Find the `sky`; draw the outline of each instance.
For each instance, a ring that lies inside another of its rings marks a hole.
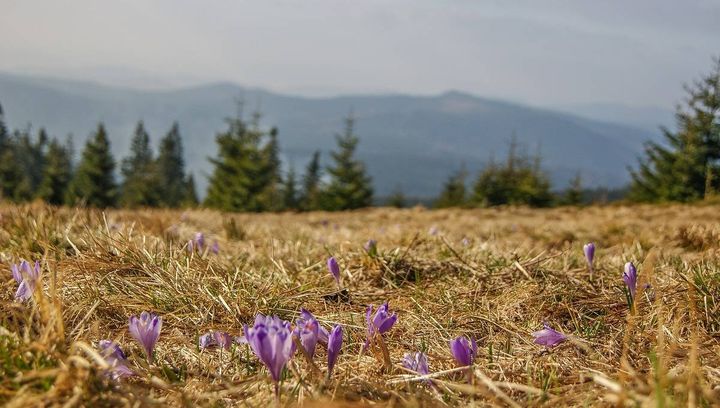
[[[710,69],[713,56],[720,56],[720,1],[694,0],[575,1],[385,0],[118,0],[110,1],[84,0],[0,0],[0,71],[94,80],[110,84],[143,87],[176,87],[216,81],[231,81],[243,85],[308,96],[373,93],[435,94],[450,90],[544,106],[603,103],[670,108],[684,96],[682,86]]]

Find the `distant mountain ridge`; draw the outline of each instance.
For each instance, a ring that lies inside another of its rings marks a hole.
[[[512,135],[533,154],[539,147],[543,157],[543,168],[551,175],[555,188],[564,188],[571,177],[580,172],[587,186],[619,187],[628,181],[627,166],[635,164],[644,141],[659,136],[650,131],[614,123],[596,121],[560,112],[478,97],[455,91],[432,96],[388,95],[365,95],[312,98],[285,95],[228,83],[216,83],[173,90],[142,90],[105,86],[87,82],[31,77],[0,73],[0,99],[10,128],[23,128],[31,122],[34,128],[44,127],[53,135],[73,134],[77,150],[81,149],[86,137],[101,120],[106,124],[112,141],[113,151],[118,160],[127,154],[131,134],[137,121],[142,118],[156,143],[176,119],[179,123],[184,142],[188,169],[197,175],[200,190],[206,188],[205,176],[212,171],[206,157],[216,155],[215,134],[224,129],[223,119],[237,113],[236,99],[243,98],[246,114],[258,108],[262,114],[262,126],[278,126],[283,162],[301,172],[314,149],[320,149],[326,162],[330,150],[335,149],[334,134],[342,130],[342,120],[351,110],[356,118],[356,133],[360,136],[359,157],[365,161],[379,196],[387,195],[398,186],[409,196],[428,197],[436,195],[447,175],[465,165],[472,177],[492,158],[502,161]]]

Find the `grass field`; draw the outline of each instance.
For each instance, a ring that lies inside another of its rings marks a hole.
[[[0,402],[12,407],[56,406],[267,406],[276,403],[269,374],[245,344],[227,350],[199,350],[197,337],[210,330],[224,330],[240,336],[243,324],[251,324],[256,313],[275,314],[293,323],[301,306],[313,312],[327,329],[337,323],[344,325],[345,341],[333,377],[325,380],[325,350],[321,347],[313,366],[297,354],[288,366],[281,387],[280,406],[719,406],[720,400],[720,275],[718,269],[720,242],[720,206],[699,206],[559,208],[550,210],[510,209],[467,210],[377,209],[347,213],[230,215],[207,211],[96,211],[29,206],[0,208],[0,255],[2,263],[0,350]],[[141,348],[128,333],[128,318],[146,310],[162,315],[163,324],[153,364],[146,362]],[[384,338],[387,354],[380,345],[363,354],[366,306],[387,301],[400,317]],[[42,261],[41,281],[31,300],[13,301],[17,284],[10,275],[10,265],[22,259]],[[135,376],[114,380],[108,376],[96,345],[102,339],[116,340],[125,351]],[[457,369],[447,343],[459,334],[477,338],[479,349],[470,385]],[[425,350],[434,377],[432,386],[400,366],[403,354]],[[627,261],[637,264],[639,279],[634,311],[628,307],[621,275]],[[546,323],[571,337],[550,350],[534,343],[531,335]],[[189,254],[184,247],[198,230],[219,243],[219,254]],[[327,295],[337,290],[325,263],[330,254],[337,258],[350,299],[346,302]],[[592,280],[581,247],[589,240],[598,244]],[[370,238],[378,241],[379,257],[371,258],[362,246]]]

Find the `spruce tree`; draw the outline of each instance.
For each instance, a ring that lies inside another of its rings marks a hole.
[[[34,142],[30,142],[26,148],[26,151],[29,157],[28,170],[33,191],[37,189],[42,181],[45,164],[45,159],[48,142],[50,141],[46,131],[44,128],[40,128],[37,138]]]
[[[26,201],[31,200],[35,195],[42,179],[45,151],[47,146],[48,138],[46,131],[41,128],[36,139],[31,138],[29,130],[16,130],[13,135],[10,146],[11,151],[10,155],[13,159],[12,165],[16,168],[12,171],[14,175],[12,179],[9,179],[10,189],[8,197],[17,202]]]
[[[142,120],[137,125],[131,143],[131,151],[130,156],[123,159],[121,167],[123,178],[120,200],[120,205],[132,208],[140,206],[154,206],[158,205],[159,199],[159,185],[157,181],[158,176],[151,146],[150,145],[150,137],[145,129]]]
[[[21,172],[17,165],[15,158],[16,151],[13,139],[12,139],[5,123],[4,112],[0,104],[0,199],[9,200],[13,200],[17,182],[21,176]]]
[[[261,169],[259,183],[264,186],[257,198],[259,207],[266,211],[276,211],[282,209],[283,205],[282,178],[281,180],[280,169],[281,165],[279,157],[279,145],[277,137],[278,132],[276,128],[272,128],[268,134],[268,140],[261,150]],[[262,133],[256,125],[254,131]]]
[[[45,159],[45,165],[41,182],[37,193],[37,197],[52,205],[63,205],[66,201],[68,187],[72,178],[72,162],[68,148],[60,143],[55,137],[50,142],[48,150]]]
[[[517,142],[513,136],[505,165],[498,165],[493,161],[480,172],[474,186],[471,202],[479,206],[516,205],[528,205],[532,207],[546,207],[551,205],[553,201],[553,196],[551,192],[549,179],[541,169],[541,157],[538,153],[535,157],[517,153]]]
[[[188,190],[185,172],[185,165],[183,155],[183,147],[178,124],[177,122],[172,125],[170,130],[160,142],[159,150],[156,165],[159,198],[158,200],[160,205],[173,208],[181,206],[187,200],[188,194]]]
[[[720,167],[717,162],[720,158],[720,57],[714,61],[713,70],[691,85],[685,87],[688,95],[685,106],[678,106],[676,114],[677,131],[673,132],[666,128],[661,128],[665,143],[648,142],[645,148],[645,159],[641,160],[637,170],[630,170],[633,180],[629,197],[638,201],[680,201],[685,202],[701,199],[717,191],[720,186]]]
[[[185,182],[185,197],[183,201],[183,207],[196,207],[199,202],[197,194],[196,187],[193,174],[189,174]]]
[[[403,208],[407,206],[407,201],[401,187],[397,186],[393,192],[388,198],[387,205],[396,208]]]
[[[565,193],[562,199],[562,204],[567,205],[581,205],[583,200],[582,178],[579,172],[570,182],[570,184]]]
[[[295,171],[293,167],[291,166],[286,175],[284,179],[282,191],[283,195],[283,209],[288,210],[297,210],[299,207],[299,203],[297,195],[296,178]]]
[[[251,211],[255,212],[269,210],[280,202],[277,198],[277,171],[278,167],[276,129],[266,133],[257,126],[249,127],[240,115],[227,120],[228,129],[215,137],[218,145],[218,157],[208,159],[214,166],[205,202],[207,206],[226,211]]]
[[[460,170],[450,175],[444,185],[439,197],[433,205],[437,208],[461,207],[466,204],[466,182],[467,172],[463,165]]]
[[[366,174],[365,165],[354,157],[359,140],[354,133],[354,118],[350,114],[345,120],[345,134],[335,136],[339,151],[330,153],[335,165],[326,168],[331,178],[326,193],[326,209],[333,210],[344,210],[362,208],[372,205],[373,190],[370,177]]]
[[[4,111],[1,103],[0,106],[0,143],[4,143],[9,137],[9,133],[7,129],[7,126],[5,122]]]
[[[315,151],[311,159],[306,168],[302,183],[302,190],[300,200],[300,208],[305,211],[319,210],[321,206],[321,175],[322,170],[320,164],[320,151]]]
[[[73,204],[84,204],[88,206],[102,208],[116,206],[118,193],[114,175],[115,167],[115,162],[110,150],[110,143],[104,125],[100,123],[95,133],[88,139],[83,150],[81,159],[69,188],[69,202]]]

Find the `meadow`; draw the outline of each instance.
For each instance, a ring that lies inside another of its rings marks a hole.
[[[717,205],[613,206],[543,209],[510,208],[469,210],[377,209],[331,213],[228,214],[207,210],[89,210],[30,205],[0,207],[1,314],[0,339],[0,403],[10,407],[53,406],[239,406],[410,406],[720,406],[720,257],[720,209]],[[337,324],[343,326],[344,342],[332,375],[328,379],[325,349],[320,345],[313,360],[298,351],[287,365],[279,385],[279,402],[268,371],[245,343],[227,348],[199,348],[198,337],[214,329],[240,336],[257,314],[275,315],[294,324],[301,308],[311,311],[326,330]],[[128,331],[128,319],[146,310],[162,317],[162,327],[151,363]],[[363,353],[362,346],[367,338],[365,308],[387,302],[398,321]],[[25,301],[15,300],[17,285],[9,267],[22,259],[40,262],[41,274],[33,295]],[[115,341],[125,352],[131,376],[116,377],[97,344],[104,339]],[[476,340],[478,348],[472,367],[459,369],[448,343],[459,335]],[[431,373],[423,377],[402,367],[404,353],[425,352]],[[546,324],[568,337],[554,348],[536,344],[532,335]],[[637,292],[631,308],[622,276],[625,262],[634,262],[638,273]],[[343,292],[339,291],[325,263],[331,255],[338,261]],[[198,231],[205,235],[205,250],[189,252],[187,246]],[[584,243],[596,244],[592,275],[583,253]],[[364,246],[369,239],[377,240],[377,254],[368,254]],[[208,249],[217,240],[217,255]]]

